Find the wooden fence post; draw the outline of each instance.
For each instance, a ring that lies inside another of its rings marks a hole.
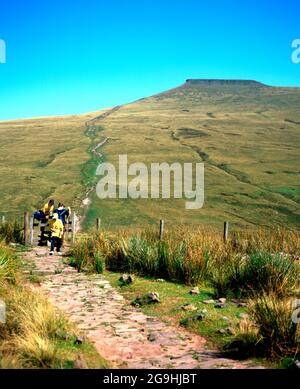
[[[32,215],[30,219],[30,228],[29,243],[31,245],[33,245],[33,241],[34,225],[34,216]]]
[[[75,242],[76,232],[76,216],[75,212],[72,212],[72,217],[71,215],[72,221],[72,244],[76,243]]]
[[[101,219],[100,218],[96,218],[96,230],[99,231],[100,231],[101,225]]]
[[[223,236],[225,244],[226,243],[228,239],[229,225],[229,223],[228,222],[224,222],[224,231]]]
[[[164,228],[164,220],[160,220],[160,229],[159,238],[161,242],[163,240]]]
[[[24,243],[25,245],[29,245],[29,231],[30,233],[29,228],[29,212],[25,211],[24,214]]]
[[[69,237],[69,215],[66,219],[65,230],[65,241],[68,241]]]

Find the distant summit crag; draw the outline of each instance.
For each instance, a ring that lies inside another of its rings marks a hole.
[[[243,86],[251,86],[262,87],[266,87],[268,86],[264,84],[253,80],[248,80],[228,79],[187,79],[184,85],[187,86],[198,86],[196,85],[203,86],[219,86],[224,85]]]

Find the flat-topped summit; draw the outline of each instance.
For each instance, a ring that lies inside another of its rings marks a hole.
[[[211,85],[215,86],[224,85],[245,86],[255,86],[266,87],[268,86],[264,84],[254,80],[250,80],[230,79],[187,79],[185,84],[186,86],[193,85],[197,85],[206,86]]]

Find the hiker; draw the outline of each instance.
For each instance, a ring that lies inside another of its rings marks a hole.
[[[54,200],[50,199],[43,207],[41,210],[34,212],[33,218],[37,220],[44,224],[40,228],[41,232],[39,245],[44,245],[45,241],[45,226],[47,223],[50,217],[52,216],[54,208]]]
[[[59,202],[58,207],[58,208],[54,210],[55,211],[53,212],[58,214],[58,218],[62,221],[64,228],[64,232],[62,238],[62,246],[64,242],[64,233],[66,232],[66,228],[69,226],[66,227],[66,219],[70,216],[71,212],[70,206],[66,208],[62,202]]]
[[[66,218],[70,216],[71,211],[70,207],[68,207],[66,208],[62,202],[59,202],[58,207],[58,208],[54,210],[55,211],[53,212],[58,214],[58,217],[62,222],[64,226],[66,223]]]
[[[43,207],[41,210],[34,212],[34,217],[35,219],[44,223],[52,216],[54,208],[54,200],[52,199],[50,199]]]
[[[54,252],[55,247],[59,256],[60,255],[60,251],[62,244],[62,240],[63,236],[64,228],[63,224],[59,217],[57,213],[54,213],[52,218],[50,221],[51,241],[51,247],[50,252],[49,254],[53,256]]]

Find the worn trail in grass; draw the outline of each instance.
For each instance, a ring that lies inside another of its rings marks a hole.
[[[200,368],[224,368],[241,369],[254,367],[248,362],[240,362],[222,357],[217,350],[208,349],[205,338],[188,332],[184,329],[165,323],[155,317],[146,315],[138,309],[133,307],[114,289],[103,275],[90,275],[78,272],[64,263],[61,257],[48,257],[48,251],[44,248],[36,247],[31,251],[24,253],[23,259],[28,262],[28,268],[31,273],[40,277],[41,288],[56,306],[64,311],[69,317],[95,345],[99,353],[116,368],[181,368],[185,369]]]

